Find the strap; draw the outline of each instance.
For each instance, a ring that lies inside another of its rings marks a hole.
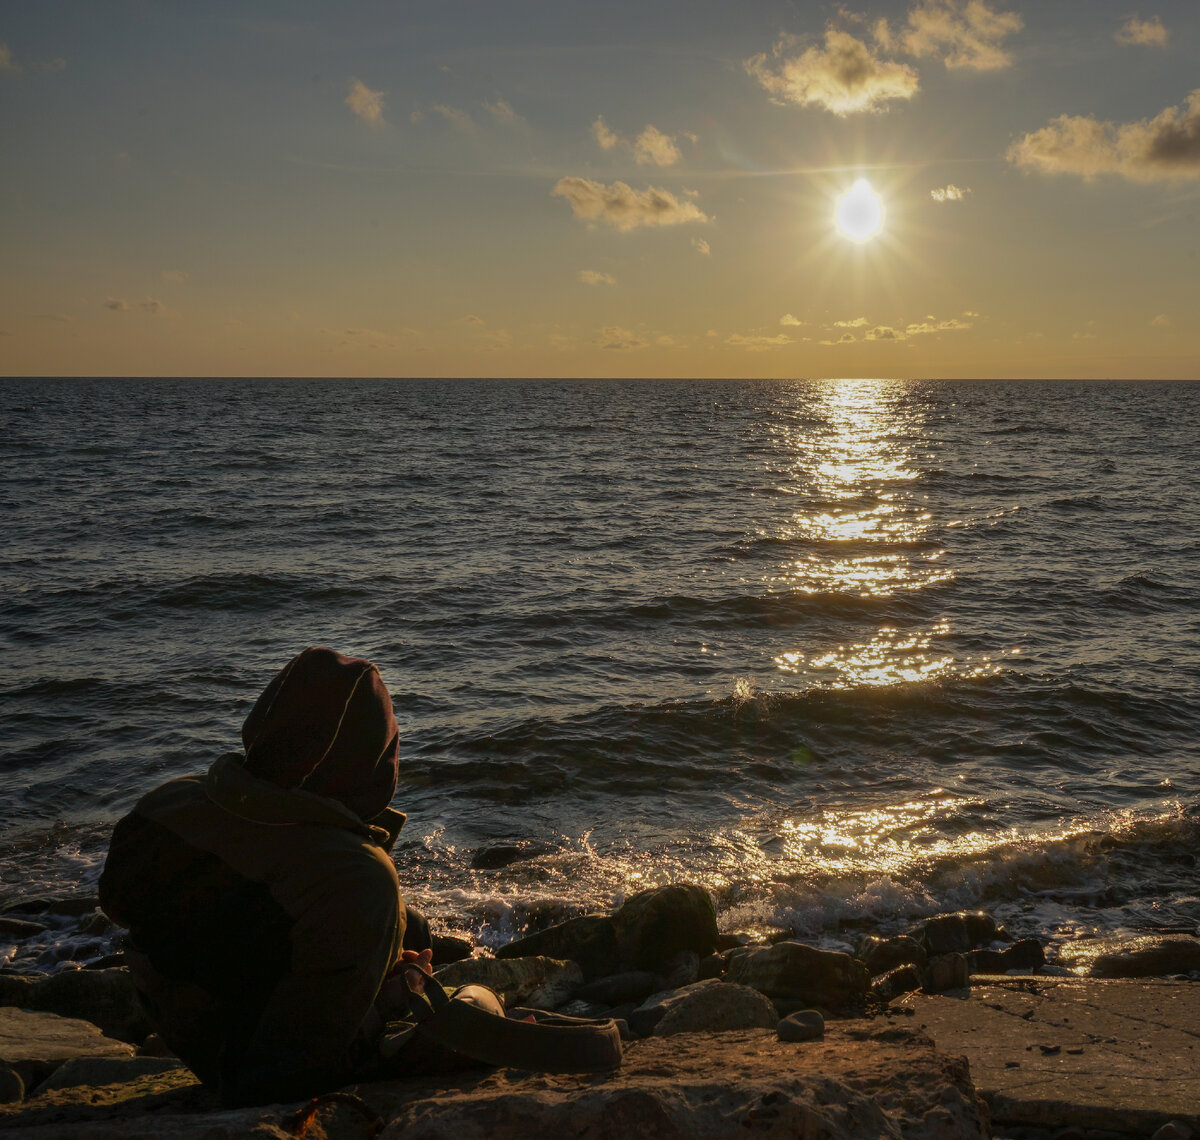
[[[394,1055],[419,1030],[422,1035],[455,1052],[494,1066],[563,1073],[612,1070],[621,1064],[622,1045],[618,1027],[612,1019],[585,1019],[531,1010],[514,1010],[509,1017],[496,1015],[462,998],[453,998],[435,978],[426,977],[424,994],[410,993],[411,1020],[386,1037],[381,1048],[385,1056]]]

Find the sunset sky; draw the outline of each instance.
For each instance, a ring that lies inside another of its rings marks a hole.
[[[0,371],[7,375],[906,377],[1200,377],[1200,3],[1091,0],[883,0],[851,5],[749,1],[456,3],[8,2],[0,6]],[[838,198],[864,178],[883,212],[880,232],[859,242],[834,227]]]

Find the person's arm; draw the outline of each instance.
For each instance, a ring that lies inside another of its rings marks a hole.
[[[381,983],[399,954],[403,935],[404,912],[394,868],[385,854],[366,846],[334,854],[323,863],[321,879],[307,894],[292,931],[292,966],[274,990],[245,1048],[230,1047],[221,1063],[220,1100],[230,1106],[305,1099],[352,1081],[363,1050],[374,1043],[362,1041],[364,1025],[382,1027],[372,1007]]]

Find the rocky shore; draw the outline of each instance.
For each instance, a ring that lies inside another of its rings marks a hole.
[[[711,900],[698,886],[676,885],[635,894],[611,915],[583,915],[529,934],[489,955],[460,938],[437,938],[438,977],[446,984],[485,983],[512,1005],[616,1018],[627,1041],[622,1069],[600,1076],[561,1076],[486,1069],[358,1086],[317,1103],[222,1111],[149,1031],[119,958],[107,954],[53,973],[0,972],[0,1133],[34,1137],[496,1137],[553,1135],[699,1137],[902,1137],[919,1140],[989,1137],[1107,1140],[1124,1135],[1184,1140],[1200,1129],[1200,940],[1188,934],[1076,945],[1071,962],[1048,963],[1038,940],[1012,939],[983,912],[936,916],[892,937],[865,935],[850,955],[809,946],[783,933],[768,939],[718,931]],[[0,915],[0,936],[27,938],[68,920],[95,940],[107,921],[86,896],[67,900],[28,900]]]

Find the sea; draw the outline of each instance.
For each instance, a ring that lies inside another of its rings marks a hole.
[[[1056,954],[1080,939],[1199,929],[1200,890],[1200,383],[865,380],[766,381],[16,379],[0,382],[0,910],[32,897],[93,895],[113,823],[147,790],[239,746],[240,723],[273,674],[304,646],[327,646],[377,663],[402,726],[398,806],[409,818],[394,855],[405,897],[443,929],[490,948],[564,917],[612,908],[635,891],[670,882],[699,882],[712,893],[721,930],[847,949],[865,931],[893,932],[937,912],[979,908]],[[66,915],[30,939],[0,934],[0,968],[19,971],[77,969],[111,952],[115,933]],[[472,864],[505,844],[529,857],[489,870]]]

